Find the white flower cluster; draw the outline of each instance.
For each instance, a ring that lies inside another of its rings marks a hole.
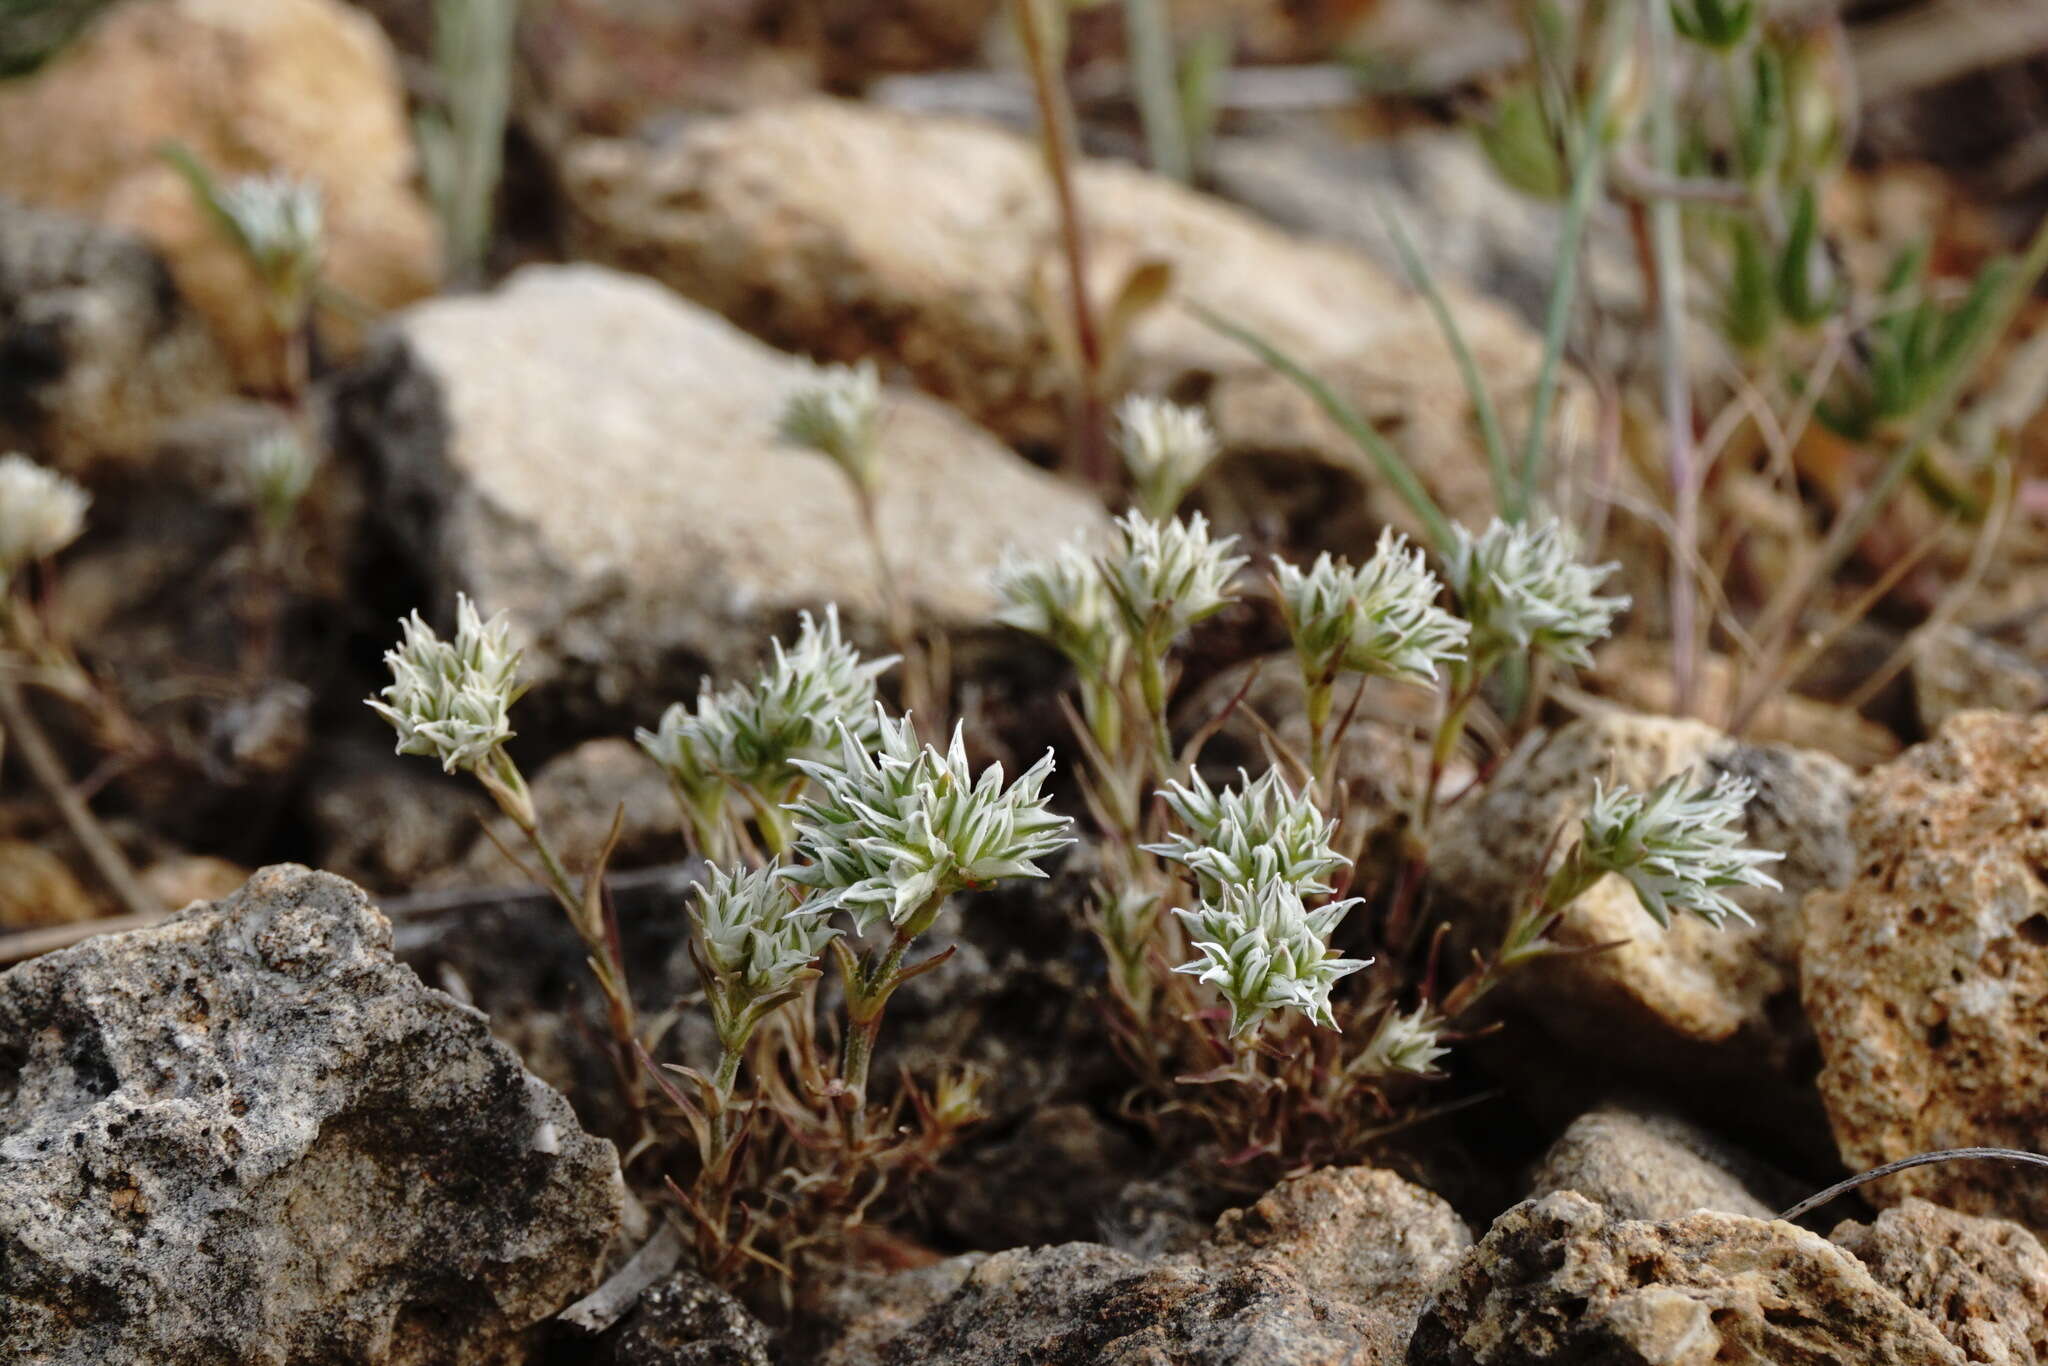
[[[1084,675],[1104,684],[1112,683],[1121,671],[1125,645],[1097,563],[1080,543],[1069,543],[1048,560],[1030,560],[1008,553],[992,576],[991,587],[1000,604],[995,619],[1005,624],[1038,636],[1060,650]]]
[[[277,299],[290,304],[302,299],[322,261],[325,209],[319,187],[284,174],[244,177],[222,188],[215,197],[218,208],[228,219],[253,267]]]
[[[90,496],[72,480],[16,452],[0,456],[0,588],[25,566],[52,555],[74,541],[82,531]]]
[[[732,874],[713,866],[699,888],[692,915],[696,928],[695,942],[705,967],[722,988],[714,1005],[722,1035],[731,1027],[744,1040],[743,1028],[752,1024],[740,1017],[744,1006],[782,997],[803,980],[828,943],[839,933],[818,905],[801,898],[777,864]]]
[[[838,726],[841,751],[837,764],[800,760],[796,764],[812,781],[810,794],[792,805],[802,864],[784,873],[790,881],[817,889],[820,909],[845,908],[863,930],[884,918],[900,932],[921,933],[950,893],[981,887],[1005,878],[1045,876],[1035,861],[1071,843],[1068,818],[1051,813],[1041,789],[1054,764],[1050,751],[1006,788],[1000,763],[988,766],[976,780],[968,769],[961,732],[957,727],[946,754],[919,742],[909,717],[893,723],[878,712],[875,744],[863,743],[843,722]]]
[[[1219,453],[1218,439],[1204,412],[1154,397],[1134,394],[1124,399],[1117,409],[1117,444],[1136,489],[1138,508],[1151,518],[1167,519]]]
[[[501,612],[485,623],[468,596],[458,596],[456,635],[445,641],[415,612],[402,621],[403,640],[383,656],[394,681],[366,703],[389,722],[398,733],[397,753],[425,755],[439,759],[445,771],[476,770],[513,735],[508,712],[515,697],[518,652],[508,646],[509,623]]]
[[[881,401],[880,377],[873,363],[865,360],[855,366],[833,365],[818,368],[813,379],[788,399],[778,424],[783,440],[823,453],[836,462],[862,489],[871,489],[875,481]]]
[[[1332,902],[1312,910],[1305,907],[1299,889],[1281,880],[1269,880],[1255,884],[1223,886],[1217,898],[1191,910],[1175,910],[1186,923],[1201,958],[1174,969],[1215,985],[1231,1007],[1231,1034],[1241,1034],[1271,1012],[1289,1007],[1301,1010],[1315,1024],[1335,1029],[1329,998],[1333,983],[1367,965],[1366,961],[1336,957],[1327,945],[1328,934],[1359,899]]]
[[[774,641],[773,659],[759,679],[714,692],[707,680],[694,711],[681,702],[666,709],[656,730],[636,730],[636,740],[693,802],[712,803],[726,781],[745,783],[765,795],[779,792],[800,776],[798,760],[826,761],[835,753],[842,724],[864,746],[876,739],[876,678],[898,661],[896,655],[867,661],[843,639],[836,604],[827,606],[822,626],[806,612],[791,648]]]
[[[1247,559],[1229,554],[1235,537],[1212,541],[1206,519],[1198,512],[1187,520],[1156,521],[1132,511],[1117,521],[1120,546],[1101,562],[1104,581],[1131,640],[1139,649],[1155,655],[1194,624],[1216,612],[1232,600],[1231,580]]]
[[[1440,1042],[1444,1021],[1425,1003],[1411,1012],[1389,1010],[1381,1020],[1369,1042],[1347,1066],[1347,1072],[1364,1076],[1383,1076],[1402,1074],[1425,1078],[1439,1075],[1438,1061],[1452,1051]]]
[[[247,498],[267,522],[276,527],[287,521],[312,482],[318,464],[310,447],[294,430],[279,430],[263,434],[248,444],[243,453],[241,476]]]
[[[1423,554],[1389,529],[1383,531],[1373,557],[1355,569],[1322,553],[1307,572],[1275,556],[1274,576],[1283,615],[1306,676],[1318,680],[1347,670],[1424,683],[1435,681],[1439,665],[1461,657],[1470,631],[1469,625],[1436,605],[1441,585],[1428,568]]]
[[[1749,918],[1727,894],[1729,889],[1744,887],[1779,888],[1781,884],[1759,867],[1784,857],[1778,853],[1743,846],[1741,818],[1756,789],[1748,780],[1725,774],[1711,789],[1686,790],[1692,774],[1686,771],[1659,784],[1646,795],[1596,784],[1593,806],[1585,818],[1577,856],[1592,870],[1615,873],[1630,883],[1644,909],[1662,926],[1669,926],[1673,910],[1690,913],[1715,926],[1731,917],[1748,922]]]
[[[1286,882],[1303,895],[1328,895],[1333,889],[1323,878],[1347,862],[1331,845],[1336,823],[1324,817],[1307,792],[1296,794],[1274,768],[1255,781],[1246,780],[1241,788],[1211,789],[1197,770],[1186,785],[1170,782],[1160,795],[1186,831],[1146,850],[1184,865],[1196,876],[1203,898],[1213,898],[1226,885],[1248,886],[1270,881]]]
[[[1615,616],[1629,605],[1627,596],[1603,597],[1596,590],[1618,564],[1586,565],[1579,562],[1575,535],[1560,521],[1511,525],[1497,519],[1477,538],[1461,527],[1454,527],[1454,541],[1446,560],[1446,578],[1471,629],[1470,653],[1475,663],[1487,664],[1530,649],[1566,666],[1587,667],[1592,663],[1590,647],[1610,634]]]

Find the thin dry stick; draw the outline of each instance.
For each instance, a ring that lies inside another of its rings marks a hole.
[[[2021,1150],[1992,1147],[1969,1147],[1924,1153],[1889,1163],[1839,1182],[1796,1204],[1776,1217],[1780,1220],[1789,1222],[1871,1181],[1915,1167],[1960,1159],[1990,1159],[2048,1167],[2048,1156]]]
[[[1040,118],[1042,150],[1055,194],[1060,218],[1062,246],[1067,266],[1070,305],[1078,367],[1075,424],[1071,437],[1077,471],[1091,487],[1102,487],[1107,477],[1103,446],[1102,345],[1088,290],[1086,237],[1074,184],[1073,163],[1076,157],[1072,111],[1051,46],[1041,0],[1014,0],[1015,23],[1023,46]]]
[[[1669,590],[1675,711],[1680,717],[1692,714],[1698,640],[1696,583],[1689,561],[1698,548],[1700,484],[1694,441],[1690,375],[1686,356],[1683,288],[1685,266],[1677,200],[1662,195],[1650,201],[1650,249],[1659,322],[1662,393],[1667,445],[1667,464],[1674,508]],[[1676,161],[1676,129],[1671,86],[1676,59],[1672,17],[1668,4],[1650,4],[1652,107],[1651,130],[1652,154],[1660,172]]]
[[[1846,712],[1856,713],[1888,685],[1899,672],[1913,662],[1930,631],[1945,625],[1955,617],[1980,583],[2009,522],[2014,501],[2010,462],[2000,461],[1994,467],[1995,486],[1991,510],[1978,537],[1963,575],[1949,588],[1921,626],[1898,645],[1881,665],[1840,704]]]
[[[131,915],[146,916],[159,910],[158,901],[143,887],[129,863],[77,793],[59,755],[30,710],[16,680],[0,672],[0,727],[13,735],[24,762],[104,882]]]

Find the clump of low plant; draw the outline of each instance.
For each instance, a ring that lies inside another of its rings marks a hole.
[[[703,689],[694,709],[677,703],[639,741],[668,775],[692,841],[713,860],[691,905],[690,951],[720,1048],[716,1061],[655,1064],[661,1030],[639,1013],[603,873],[610,847],[579,878],[561,863],[510,749],[518,660],[504,617],[487,620],[461,597],[454,636],[444,639],[415,614],[387,659],[393,681],[368,703],[396,729],[399,752],[421,754],[475,778],[510,820],[583,945],[605,1005],[618,1080],[637,1129],[631,1157],[676,1166],[668,1181],[707,1271],[729,1281],[761,1266],[787,1273],[794,1257],[836,1238],[903,1174],[929,1164],[978,1113],[972,1077],[950,1074],[871,1105],[868,1073],[887,1004],[904,983],[943,964],[950,950],[913,962],[915,948],[955,898],[1009,879],[1044,876],[1041,860],[1071,844],[1068,819],[1050,812],[1044,790],[1051,754],[1008,783],[1000,764],[972,770],[958,729],[945,750],[922,743],[910,717],[891,718],[875,698],[875,680],[894,660],[865,661],[841,638],[836,608],[809,619],[756,680]],[[828,1019],[815,993],[828,954],[840,978],[841,1007]]]
[[[1609,872],[1624,877],[1658,926],[1680,911],[1714,923],[1737,914],[1730,889],[1775,885],[1761,867],[1778,856],[1741,845],[1739,819],[1750,790],[1738,782],[1689,793],[1681,775],[1646,794],[1597,787],[1576,841],[1540,892],[1509,916],[1497,950],[1445,981],[1416,907],[1445,770],[1481,697],[1538,670],[1582,667],[1628,601],[1600,590],[1614,566],[1583,563],[1573,533],[1555,520],[1454,530],[1439,567],[1393,532],[1357,567],[1325,554],[1307,569],[1276,558],[1269,586],[1300,674],[1309,752],[1296,753],[1262,722],[1271,767],[1218,788],[1198,766],[1215,717],[1177,749],[1169,723],[1176,654],[1191,627],[1240,595],[1241,560],[1197,518],[1162,523],[1134,513],[1119,524],[1116,543],[1096,557],[1074,548],[1036,565],[1012,562],[997,577],[1002,619],[1047,639],[1075,665],[1082,692],[1073,720],[1104,848],[1089,918],[1108,959],[1119,1046],[1147,1084],[1158,1117],[1202,1115],[1226,1165],[1253,1164],[1261,1175],[1352,1155],[1413,1108],[1415,1086],[1437,1075],[1463,1017],[1505,976],[1557,951],[1547,935],[1574,900]],[[1355,690],[1369,677],[1436,691],[1439,717],[1393,866],[1363,869],[1334,759],[1356,712]],[[1340,709],[1334,699],[1348,678],[1354,699]],[[1346,928],[1370,906],[1371,925]]]

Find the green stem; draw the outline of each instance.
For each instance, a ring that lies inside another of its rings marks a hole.
[[[1177,766],[1167,717],[1164,651],[1155,647],[1150,638],[1139,642],[1138,657],[1140,687],[1152,733],[1155,763],[1159,766],[1157,776],[1162,780],[1172,777]]]
[[[1192,165],[1177,84],[1170,21],[1163,0],[1124,0],[1125,25],[1132,79],[1152,167],[1156,172],[1186,184],[1191,179]]]

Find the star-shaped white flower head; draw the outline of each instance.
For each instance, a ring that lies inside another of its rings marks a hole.
[[[281,173],[240,178],[219,190],[214,202],[231,227],[242,250],[269,293],[273,306],[287,323],[301,316],[324,255],[324,206],[319,187]]]
[[[1231,1035],[1240,1035],[1273,1010],[1298,1008],[1316,1025],[1336,1029],[1329,998],[1332,984],[1370,962],[1337,957],[1326,943],[1331,930],[1360,899],[1352,898],[1308,910],[1294,884],[1275,880],[1249,885],[1230,885],[1193,910],[1177,908],[1201,957],[1174,969],[1215,985],[1232,1008]]]
[[[1179,405],[1160,398],[1132,394],[1118,405],[1116,440],[1135,489],[1137,508],[1153,519],[1169,519],[1218,454],[1218,438],[1202,410]]]
[[[1274,575],[1282,612],[1306,678],[1327,679],[1342,669],[1427,684],[1435,680],[1440,665],[1462,657],[1470,626],[1436,605],[1442,587],[1427,566],[1422,552],[1390,529],[1383,531],[1373,557],[1355,569],[1323,553],[1306,572],[1275,556]]]
[[[1347,1072],[1362,1076],[1384,1076],[1402,1074],[1425,1078],[1441,1075],[1436,1063],[1452,1051],[1439,1042],[1445,1022],[1425,1003],[1409,1013],[1391,1009],[1384,1015],[1367,1045],[1346,1067]]]
[[[783,439],[829,456],[862,489],[873,490],[877,472],[881,394],[879,375],[872,361],[863,360],[855,366],[833,365],[818,368],[807,383],[790,396],[779,420],[779,432]]]
[[[1590,647],[1610,634],[1615,616],[1630,604],[1627,596],[1602,597],[1595,590],[1619,566],[1580,564],[1576,536],[1561,522],[1510,525],[1497,519],[1477,538],[1460,526],[1453,526],[1454,541],[1446,560],[1446,578],[1471,629],[1469,652],[1473,660],[1488,664],[1529,649],[1573,668],[1591,666]]]
[[[1191,626],[1221,609],[1235,597],[1229,583],[1246,559],[1228,554],[1235,540],[1234,536],[1212,541],[1206,520],[1199,512],[1186,520],[1155,521],[1133,510],[1115,522],[1120,544],[1100,562],[1104,581],[1129,638],[1139,648],[1157,656]]]
[[[1197,771],[1191,771],[1187,785],[1170,782],[1159,794],[1185,830],[1146,850],[1183,864],[1196,875],[1202,896],[1214,897],[1223,886],[1283,881],[1305,895],[1327,895],[1333,888],[1322,879],[1348,861],[1331,846],[1336,822],[1325,818],[1307,792],[1296,793],[1275,768],[1253,781],[1240,777],[1240,788],[1211,789]]]
[[[244,448],[240,477],[248,499],[265,523],[275,528],[286,524],[311,484],[316,470],[316,460],[310,447],[294,430],[286,429],[266,432]]]
[[[1124,645],[1117,618],[1095,560],[1080,543],[1068,543],[1050,558],[1033,560],[1007,553],[992,576],[992,588],[999,602],[996,620],[1040,637],[1061,651],[1082,673],[1100,681],[1114,680],[1120,670]]]
[[[863,931],[883,918],[899,930],[921,933],[950,893],[982,888],[1005,878],[1046,876],[1035,861],[1073,842],[1066,832],[1072,822],[1049,811],[1041,789],[1054,764],[1050,751],[1006,788],[1001,764],[991,764],[976,778],[969,772],[961,732],[957,727],[947,752],[920,745],[909,717],[893,722],[877,711],[877,740],[868,745],[843,723],[839,725],[840,754],[837,764],[798,760],[798,767],[812,780],[809,795],[792,805],[801,864],[784,873],[791,881],[818,889],[821,908],[846,908]]]
[[[764,794],[779,793],[799,777],[798,760],[827,761],[837,752],[839,724],[847,725],[862,744],[876,738],[876,678],[898,661],[896,655],[867,661],[843,637],[835,604],[827,607],[822,625],[805,612],[796,641],[788,648],[775,641],[772,660],[759,679],[714,692],[707,681],[694,711],[679,702],[668,707],[655,730],[636,730],[636,740],[685,793],[702,800],[727,780],[748,784]]]
[[[1593,806],[1585,818],[1577,855],[1591,870],[1614,873],[1629,881],[1643,907],[1660,926],[1669,927],[1672,911],[1688,912],[1715,926],[1732,917],[1747,922],[1751,919],[1726,893],[1740,887],[1780,888],[1781,884],[1759,866],[1782,859],[1781,853],[1745,847],[1741,819],[1756,789],[1749,780],[1724,774],[1713,787],[1687,792],[1691,771],[1666,779],[1645,795],[1596,783]]]
[[[398,734],[397,753],[427,755],[441,760],[445,771],[476,770],[513,735],[508,711],[517,694],[516,672],[520,654],[508,644],[509,624],[503,612],[484,622],[468,596],[457,596],[458,627],[453,640],[443,640],[416,612],[402,621],[403,641],[384,655],[394,681],[366,703],[393,725]]]
[[[702,964],[749,1000],[781,996],[797,984],[839,931],[829,924],[829,915],[802,898],[779,865],[771,864],[760,869],[729,874],[713,865],[699,887],[691,913]]]
[[[23,568],[68,546],[82,531],[90,496],[73,481],[17,452],[0,456],[0,590]]]

